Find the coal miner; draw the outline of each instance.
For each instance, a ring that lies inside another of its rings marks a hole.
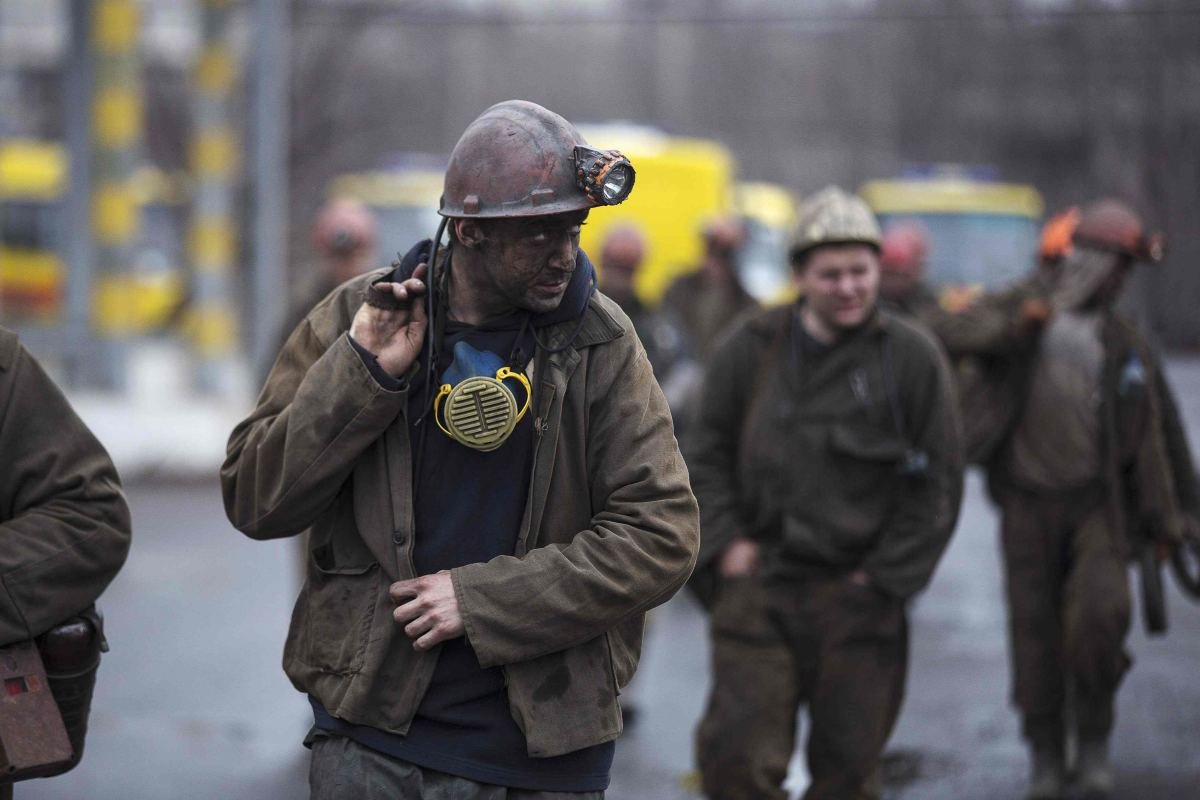
[[[1117,689],[1131,662],[1123,647],[1132,616],[1126,566],[1132,551],[1145,545],[1169,547],[1196,525],[1200,504],[1193,465],[1178,411],[1159,359],[1135,324],[1114,308],[1135,262],[1159,260],[1162,245],[1132,209],[1117,200],[1100,200],[1074,218],[1069,250],[1056,259],[1049,296],[1052,315],[1036,329],[1036,344],[1010,373],[1021,393],[1021,403],[990,464],[990,484],[1000,500],[1015,700],[1031,752],[1032,773],[1028,799],[1060,798],[1068,789],[1089,798],[1109,797],[1115,780],[1107,755]],[[1076,763],[1066,764],[1067,739],[1075,739]],[[1068,766],[1074,766],[1075,787],[1068,787]]]
[[[681,323],[693,352],[702,363],[707,363],[717,343],[732,321],[742,313],[757,308],[757,302],[742,285],[738,262],[746,237],[745,225],[740,219],[733,217],[719,217],[710,221],[703,229],[703,256],[698,268],[672,281],[663,298],[661,307]]]
[[[812,721],[807,753],[812,782],[806,800],[880,797],[879,759],[901,708],[907,664],[907,601],[927,584],[954,528],[961,497],[962,469],[958,421],[947,360],[932,335],[878,305],[880,230],[865,203],[832,187],[813,196],[802,208],[791,259],[803,299],[748,318],[715,353],[707,373],[696,434],[688,455],[702,516],[701,566],[718,574],[711,618],[714,678],[709,704],[697,736],[697,755],[705,793],[716,800],[785,798],[781,785],[792,750],[797,708],[805,703]]]
[[[664,308],[651,308],[641,301],[635,290],[636,277],[643,267],[647,247],[645,236],[636,226],[616,225],[605,235],[600,247],[601,290],[615,301],[630,318],[646,350],[648,358],[671,409],[677,431],[686,406],[697,390],[701,370],[692,355],[687,335],[673,315]]]
[[[280,349],[290,334],[323,298],[343,283],[372,269],[376,264],[377,222],[373,212],[361,202],[349,197],[336,197],[321,206],[314,220],[311,233],[312,246],[318,260],[317,269],[299,280],[299,292],[289,306],[277,339]]]
[[[606,787],[621,719],[617,696],[638,665],[644,612],[668,599],[692,571],[698,539],[698,513],[664,399],[630,321],[614,302],[595,291],[595,273],[578,240],[590,208],[622,201],[634,185],[634,169],[619,152],[593,150],[567,120],[531,102],[509,101],[491,107],[468,126],[450,157],[440,211],[449,236],[416,244],[394,269],[351,280],[316,307],[290,337],[252,414],[233,431],[222,476],[227,513],[237,527],[253,538],[284,537],[311,529],[311,560],[284,651],[285,671],[314,707],[310,785],[314,798],[599,798]]]
[[[91,607],[124,564],[130,544],[130,515],[114,465],[105,450],[31,354],[20,343],[16,334],[0,327],[0,499],[0,648],[35,639],[75,618],[85,628],[83,648],[92,651],[89,660],[98,659],[102,638],[98,618]],[[60,711],[76,720],[67,729],[76,762],[80,758],[91,686],[81,670],[80,681],[68,687],[75,694],[68,709],[62,706],[63,696],[56,691]],[[12,785],[0,785],[0,797],[11,797]],[[15,766],[13,752],[3,758],[6,768]],[[94,662],[85,671],[94,676]],[[53,674],[53,666],[48,658],[45,665]]]
[[[910,316],[922,322],[931,328],[943,312],[936,294],[924,280],[925,268],[929,247],[929,238],[924,226],[915,220],[902,220],[888,228],[882,237],[880,251],[880,297],[885,306]]]

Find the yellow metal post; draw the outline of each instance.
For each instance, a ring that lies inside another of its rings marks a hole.
[[[211,393],[222,391],[233,378],[235,351],[239,340],[236,309],[233,300],[233,269],[237,243],[233,212],[234,180],[238,165],[238,149],[230,118],[230,98],[237,74],[228,39],[231,5],[228,0],[203,0],[203,47],[193,71],[194,129],[190,158],[194,184],[192,217],[188,237],[188,250],[192,273],[192,308],[188,326],[192,347],[199,360],[198,378],[200,391]]]
[[[97,278],[92,297],[110,296],[114,287],[128,286],[139,227],[139,210],[132,184],[140,159],[142,120],[142,86],[139,50],[140,13],[136,0],[94,0],[90,30],[94,80],[91,108],[92,151],[91,228],[95,246]],[[101,341],[103,382],[116,389],[124,388],[125,359],[124,344],[132,331],[122,324],[123,314],[97,314],[93,307],[93,323]]]

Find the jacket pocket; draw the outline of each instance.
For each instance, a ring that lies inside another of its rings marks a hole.
[[[360,565],[341,565],[333,563],[332,550],[326,545],[311,551],[305,598],[304,645],[301,650],[302,657],[309,665],[331,673],[346,674],[355,673],[362,669],[367,645],[380,592],[378,584],[379,566],[376,562]]]
[[[835,493],[844,493],[847,498],[856,499],[866,497],[886,490],[899,471],[910,446],[897,435],[866,427],[835,423],[829,430],[828,446],[831,454],[828,479],[834,483],[832,487]]]
[[[510,708],[515,720],[525,735],[528,755],[539,758],[557,756],[617,738],[622,726],[612,656],[606,637],[602,635],[579,645],[533,659],[511,663],[505,666]]]

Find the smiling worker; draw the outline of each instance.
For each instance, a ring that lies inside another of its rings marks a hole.
[[[698,428],[688,456],[702,517],[701,565],[716,567],[718,585],[712,610],[713,684],[709,705],[697,735],[697,756],[707,796],[715,800],[784,799],[782,786],[793,747],[796,710],[807,703],[812,724],[806,751],[812,780],[805,800],[879,798],[879,760],[901,706],[907,663],[907,601],[927,584],[953,530],[961,498],[962,462],[959,429],[947,360],[930,334],[878,306],[880,229],[864,202],[832,187],[813,196],[802,209],[791,259],[803,299],[747,319],[716,352],[707,373]]]
[[[227,513],[237,527],[255,539],[289,536],[311,527],[312,555],[285,649],[284,667],[295,685],[310,696],[314,711],[310,782],[313,798],[597,798],[603,795],[621,722],[617,693],[637,668],[644,612],[668,599],[690,574],[698,542],[697,511],[665,401],[630,322],[616,304],[595,291],[594,268],[579,247],[580,228],[592,207],[621,202],[634,184],[633,166],[617,152],[592,150],[567,120],[533,103],[510,101],[493,106],[468,126],[450,157],[440,211],[450,239],[419,242],[393,270],[352,279],[315,308],[289,338],[253,413],[233,431],[222,475]]]

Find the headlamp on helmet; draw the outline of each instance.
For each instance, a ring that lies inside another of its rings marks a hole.
[[[635,180],[635,171],[630,161],[617,150],[603,151],[584,146],[575,146],[573,156],[578,186],[591,201],[598,205],[616,205],[626,199],[632,190]]]

